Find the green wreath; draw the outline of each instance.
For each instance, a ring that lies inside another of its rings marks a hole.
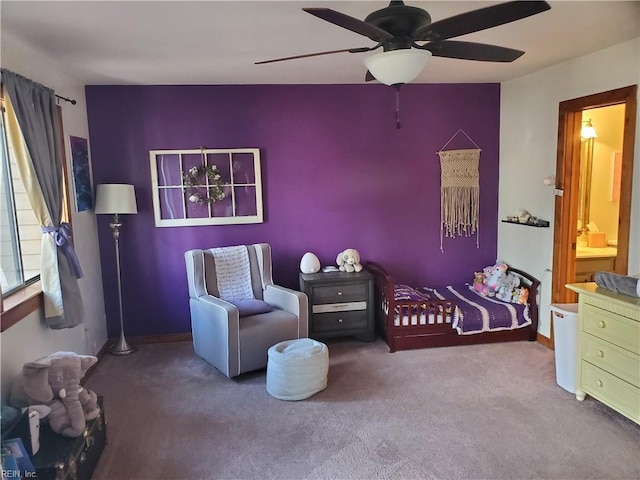
[[[211,204],[226,198],[222,186],[221,174],[216,165],[203,165],[201,166],[194,166],[182,172],[183,185],[186,187],[187,200],[192,203],[199,204]],[[202,193],[202,187],[206,188],[206,194]]]

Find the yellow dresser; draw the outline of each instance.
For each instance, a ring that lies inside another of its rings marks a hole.
[[[579,320],[577,354],[576,387],[576,398],[582,402],[588,394],[639,424],[640,422],[640,298],[618,294],[612,291],[598,287],[594,282],[566,285],[569,289],[579,293],[579,305],[578,314]]]

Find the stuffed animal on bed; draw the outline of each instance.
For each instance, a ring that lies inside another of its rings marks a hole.
[[[500,278],[498,288],[495,296],[500,300],[507,302],[511,302],[513,297],[514,291],[520,284],[520,279],[515,275],[511,273],[508,273]]]
[[[524,304],[528,303],[528,299],[529,291],[526,287],[521,287],[513,290],[513,293],[511,301],[513,303]]]
[[[356,249],[348,248],[342,252],[337,255],[336,262],[338,266],[340,271],[347,272],[358,272],[362,271],[363,267],[360,263],[360,257],[359,253]]]
[[[474,288],[477,292],[481,292],[484,290],[485,284],[485,277],[483,273],[481,272],[474,272],[474,279],[473,284]]]
[[[486,280],[486,293],[483,293],[487,296],[493,297],[496,293],[499,288],[501,280],[505,275],[508,268],[507,264],[503,263],[498,263],[488,268],[489,268],[489,273],[487,276],[485,272]]]

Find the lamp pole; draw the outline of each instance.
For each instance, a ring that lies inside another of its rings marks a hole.
[[[122,224],[119,220],[119,215],[116,213],[113,218],[113,222],[110,223],[114,238],[116,259],[118,296],[119,302],[120,328],[120,338],[110,349],[110,353],[114,355],[127,355],[135,352],[137,348],[130,345],[127,343],[124,333],[123,310],[121,283],[120,255],[119,252],[119,237]]]

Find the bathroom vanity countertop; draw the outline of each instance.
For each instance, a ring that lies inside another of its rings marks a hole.
[[[617,256],[617,247],[604,247],[600,248],[590,247],[584,247],[578,246],[576,252],[576,259],[587,258],[609,258]]]

